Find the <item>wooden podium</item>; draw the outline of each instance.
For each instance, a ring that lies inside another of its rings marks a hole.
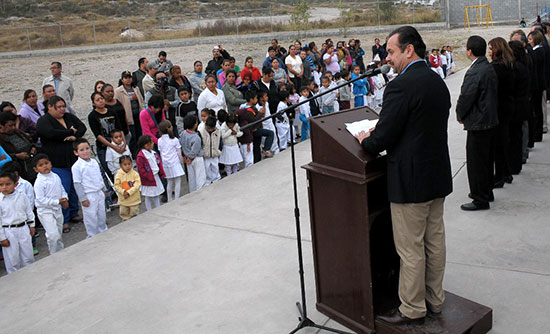
[[[376,315],[383,314],[400,304],[397,292],[399,272],[399,260],[393,241],[390,210],[387,194],[386,156],[375,157],[365,152],[354,137],[346,129],[345,124],[366,119],[377,119],[378,115],[366,107],[316,117],[311,120],[311,130],[312,162],[303,167],[307,173],[317,300],[316,306],[319,311],[345,326],[359,333],[485,333],[492,328],[492,309],[447,292],[443,313],[436,317],[427,317],[424,326],[390,326],[376,320]]]

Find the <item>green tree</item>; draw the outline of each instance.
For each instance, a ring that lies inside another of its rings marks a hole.
[[[340,13],[339,17],[340,27],[340,32],[344,35],[342,36],[347,37],[348,29],[352,21],[352,14],[353,16],[351,9],[346,7],[343,0],[340,0],[338,3],[337,7],[338,7]]]
[[[290,19],[290,23],[295,31],[307,31],[310,16],[309,11],[309,5],[308,0],[297,0],[294,6]]]

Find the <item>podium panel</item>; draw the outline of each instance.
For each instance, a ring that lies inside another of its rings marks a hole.
[[[302,167],[307,171],[309,202],[317,300],[316,306],[319,311],[358,333],[486,333],[492,327],[492,309],[449,293],[442,315],[433,319],[427,318],[424,326],[391,326],[377,321],[376,316],[387,312],[400,304],[398,295],[399,259],[395,249],[387,190],[386,156],[373,156],[364,151],[355,138],[347,130],[344,124],[367,119],[373,120],[380,116],[366,106],[346,111],[314,117],[311,121],[312,162]]]

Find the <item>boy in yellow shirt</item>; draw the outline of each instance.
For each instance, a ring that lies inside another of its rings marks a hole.
[[[132,161],[130,156],[124,155],[119,158],[120,168],[116,174],[115,178],[114,187],[118,195],[119,211],[119,215],[123,220],[127,220],[139,214],[139,206],[141,202],[141,198],[140,189],[141,183],[139,175],[132,167]]]

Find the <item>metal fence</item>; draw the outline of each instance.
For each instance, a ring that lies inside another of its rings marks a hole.
[[[306,26],[294,26],[291,22],[292,7],[286,10],[270,6],[266,8],[218,12],[204,12],[199,10],[195,13],[190,13],[152,17],[133,17],[99,21],[92,21],[69,23],[54,23],[36,26],[17,26],[6,28],[0,28],[0,47],[3,52],[15,51],[64,48],[78,46],[89,46],[127,42],[174,39],[221,35],[236,35],[271,32],[308,30],[328,28],[340,28],[344,35],[347,28],[362,26],[378,26],[392,24],[410,24],[442,21],[442,12],[440,3],[428,6],[411,1],[397,4],[392,0],[378,0],[374,2],[363,2],[347,3],[339,8],[311,8],[309,22]]]

